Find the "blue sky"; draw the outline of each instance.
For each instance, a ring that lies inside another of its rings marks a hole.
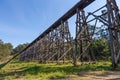
[[[37,37],[45,30],[51,25],[60,17],[74,5],[80,0],[0,0],[0,39],[1,39],[5,42],[9,42],[13,44],[14,48],[15,47],[19,44],[20,44],[33,41],[36,37]],[[103,5],[105,0],[98,0],[91,5],[86,10],[90,11],[94,9],[96,9]],[[72,18],[70,20],[70,29],[74,34],[75,24],[75,20],[76,19]],[[118,3],[120,6],[120,0],[116,0]]]

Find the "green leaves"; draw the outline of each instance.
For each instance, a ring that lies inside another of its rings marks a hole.
[[[24,48],[28,46],[29,43],[24,43],[26,44],[20,44],[15,48],[14,49],[12,54],[16,54],[23,50]]]
[[[109,49],[109,45],[106,39],[104,38],[100,38],[102,39],[95,40],[92,44],[92,49],[94,53],[97,60],[98,60],[101,59],[99,60],[108,59],[108,57],[110,57]]]
[[[4,61],[6,57],[10,55],[13,50],[13,47],[11,43],[4,43],[1,39],[0,42],[0,61],[4,59]]]

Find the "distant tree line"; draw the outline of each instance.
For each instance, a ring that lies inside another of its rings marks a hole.
[[[94,56],[96,60],[103,60],[108,59],[106,60],[110,59],[110,55],[109,46],[108,40],[105,38],[101,37],[101,38],[96,39],[92,42],[91,47],[92,51],[94,54]],[[10,43],[4,43],[1,39],[0,41],[0,60],[4,58],[4,59],[8,56],[17,54],[18,53],[22,50],[27,46],[28,46],[29,43],[19,44],[17,47],[13,48],[13,45]]]
[[[15,54],[20,52],[21,51],[29,45],[29,43],[23,43],[25,44],[20,44],[16,47],[14,48],[12,54]]]
[[[10,43],[4,43],[0,38],[0,61],[4,59],[4,61],[7,57],[15,54],[18,53],[26,47],[29,43],[21,44],[20,43],[17,47],[13,48],[13,45]]]
[[[0,41],[0,60],[4,59],[6,56],[10,55],[13,50],[13,47],[11,43],[4,43],[1,39]]]

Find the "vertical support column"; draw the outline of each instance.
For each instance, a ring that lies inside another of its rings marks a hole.
[[[80,32],[82,27],[81,26],[81,18],[80,11],[81,10],[77,9],[77,13],[76,22],[76,31],[75,44],[75,48],[74,61],[74,66],[78,65],[77,64],[77,60],[78,50],[78,42],[79,44],[78,39],[80,39],[80,36],[78,37],[79,32]],[[81,50],[80,50],[82,54],[82,41],[80,40],[80,45],[79,45]]]
[[[56,28],[55,31],[55,46],[56,44],[55,49],[55,54],[56,52],[55,61],[56,59],[58,65],[59,62],[59,54],[60,56],[59,52],[60,54],[59,49],[60,49],[59,44],[59,37],[58,28]]]
[[[37,54],[36,52],[37,61],[39,61],[39,59],[40,55],[39,57],[40,51],[40,45],[39,47],[40,39],[39,42],[38,40],[36,44],[37,48],[36,47],[37,52],[36,50]]]
[[[64,28],[64,33],[66,34],[64,34],[66,42],[65,40],[65,49],[66,51],[70,49],[70,48],[74,46],[72,44],[71,35],[69,29],[68,21],[65,21]],[[69,52],[65,54],[68,54],[66,55],[68,60],[69,60],[69,63],[72,58],[72,51],[70,50],[71,51],[67,51]]]
[[[54,42],[55,35],[54,30],[52,30],[51,35],[50,41],[51,43],[50,49],[51,55],[50,59],[52,56],[53,54],[54,56],[55,52],[55,40]],[[52,58],[52,62],[54,59],[55,58]]]
[[[120,20],[120,16],[118,6],[117,8],[116,1],[114,0],[107,0],[107,5],[108,17],[109,27],[108,25],[110,37],[110,48],[112,60],[112,67],[115,68],[117,67],[118,60],[120,56],[120,44],[118,36],[119,37],[120,36],[119,33]]]
[[[81,37],[81,42],[80,40],[81,44],[82,48],[81,47],[82,51],[80,53],[80,57],[81,61],[83,61],[82,58],[83,53],[89,54],[88,55],[87,57],[90,62],[90,55],[89,57],[90,51],[89,47],[87,47],[90,43],[90,37],[88,25],[86,22],[86,19],[84,10],[81,11],[82,17],[83,26],[82,24],[81,27],[83,27],[83,33],[80,34],[82,34]],[[82,46],[82,44],[83,44],[83,45]]]
[[[65,22],[61,21],[60,32],[60,47],[61,51],[60,49],[61,55],[60,55],[61,57],[64,53],[64,35],[65,37],[64,30],[64,23]],[[65,61],[65,55],[63,58],[63,64]]]
[[[47,62],[49,55],[50,57],[50,51],[51,41],[50,37],[51,39],[50,33],[48,33],[47,38],[47,44],[46,48],[47,52],[46,50],[46,55],[45,56]]]
[[[40,58],[40,62],[43,63],[44,63],[44,38],[42,38],[41,41],[41,50],[40,54],[41,54]]]
[[[42,38],[39,42],[39,58],[38,59],[40,64],[42,62],[42,58],[41,60],[42,56]]]
[[[76,26],[76,31],[75,44],[75,48],[74,61],[74,65],[77,65],[77,60],[81,59],[80,60],[82,63],[83,61],[83,53],[87,54],[88,53],[89,53],[88,49],[90,45],[90,38],[88,25],[86,21],[86,18],[84,10],[81,10],[77,9],[77,13]]]

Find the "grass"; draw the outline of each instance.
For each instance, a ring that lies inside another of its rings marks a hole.
[[[61,64],[57,65],[56,63],[42,64],[40,64],[36,62],[25,62],[27,63],[23,62],[25,63],[19,62],[13,62],[9,64],[2,69],[0,71],[0,80],[12,80],[16,79],[27,80],[35,80],[33,79],[42,80],[47,80],[45,79],[49,80],[52,79],[50,80],[56,79],[54,80],[58,79],[65,78],[71,75],[82,76],[87,75],[83,72],[90,71],[101,71],[104,75],[105,71],[112,70],[111,63],[109,62],[100,61],[100,62],[95,63],[97,64],[93,64],[78,66],[74,67],[72,64]],[[120,67],[119,67],[115,70],[119,71],[120,69]]]

